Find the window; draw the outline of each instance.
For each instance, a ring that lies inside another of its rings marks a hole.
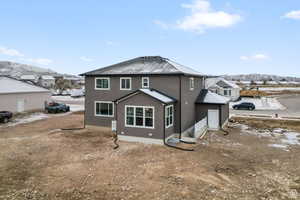
[[[148,128],[154,128],[154,109],[153,107],[141,106],[125,106],[125,123],[126,127]]]
[[[224,96],[231,96],[231,90],[224,90]]]
[[[166,128],[168,128],[172,126],[173,126],[174,111],[173,106],[174,105],[170,105],[166,107],[165,110],[165,124]]]
[[[96,78],[95,81],[95,89],[100,90],[110,90],[110,78]]]
[[[142,88],[149,88],[149,77],[142,77]]]
[[[194,78],[190,78],[190,90],[194,90]]]
[[[100,101],[96,101],[95,104],[95,116],[109,117],[113,117],[114,113],[113,108],[114,110],[113,106],[113,103],[111,102]]]
[[[120,89],[123,90],[131,90],[131,78],[120,78]]]

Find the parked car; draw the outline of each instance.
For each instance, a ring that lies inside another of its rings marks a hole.
[[[255,109],[255,105],[252,103],[246,102],[244,102],[239,104],[233,105],[233,109],[240,110],[242,109],[247,110],[254,110]]]
[[[47,104],[45,108],[46,112],[51,113],[69,112],[70,111],[70,107],[65,104],[58,103],[54,102],[49,103],[48,106]]]
[[[6,123],[13,117],[13,113],[9,111],[0,111],[0,122]]]

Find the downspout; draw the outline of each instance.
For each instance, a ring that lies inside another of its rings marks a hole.
[[[180,117],[179,131],[180,131],[179,134],[179,139],[181,140],[182,124],[181,126],[182,120],[182,116],[181,118],[182,110],[181,112],[182,106],[181,107],[182,103],[181,98],[182,93],[181,89],[182,90],[181,82],[182,84],[182,78],[180,74],[180,77],[179,84],[180,82],[179,87],[179,98],[180,106],[179,104],[180,108],[180,112],[179,119]]]
[[[184,151],[194,151],[194,149],[186,149],[175,146],[169,145],[165,140],[166,136],[165,135],[165,124],[166,126],[165,119],[165,104],[163,104],[163,141],[164,145],[169,147]]]

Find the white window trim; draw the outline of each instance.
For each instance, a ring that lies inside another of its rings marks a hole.
[[[94,106],[94,115],[97,117],[111,117],[109,118],[114,117],[114,103],[111,101],[95,101]],[[98,103],[108,103],[112,104],[112,115],[105,115],[97,114],[96,108],[96,104]]]
[[[165,107],[165,127],[168,128],[173,126],[174,122],[174,106],[173,105],[169,105]],[[169,108],[172,107],[172,113],[171,117],[172,115],[172,120],[171,125],[170,123],[167,127],[166,119],[170,116],[167,116],[167,112],[168,108]]]
[[[95,78],[95,90],[110,90],[111,89],[110,84],[110,78],[108,77],[97,77],[99,78]],[[104,79],[108,80],[108,88],[97,88],[97,80],[99,80],[100,79]]]
[[[193,81],[195,81],[193,77],[189,78],[189,86],[190,90],[194,90],[195,86],[195,82]],[[194,85],[191,84],[192,82],[193,84]]]
[[[155,108],[152,106],[143,106],[129,105],[125,105],[125,127],[136,128],[142,128],[151,129],[155,129]],[[143,119],[147,118],[145,116],[145,109],[148,108],[154,109],[153,110],[153,115],[152,120],[153,118],[153,123],[152,127],[145,126],[145,120],[143,120],[143,126],[129,125],[127,123],[127,107],[134,107],[134,116],[133,114],[134,120],[134,124],[137,124],[135,123],[136,119],[136,116],[135,111],[137,107],[139,108],[143,108],[143,115],[144,113]]]
[[[142,77],[142,88],[149,88],[150,86],[150,84],[149,77]],[[146,79],[148,84],[148,86],[144,86],[144,79]]]
[[[120,80],[120,90],[131,90],[132,88],[132,78],[130,77],[121,77]],[[122,80],[126,80],[129,79],[130,81],[130,88],[129,89],[127,88],[122,88]]]

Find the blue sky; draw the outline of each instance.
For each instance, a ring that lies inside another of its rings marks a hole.
[[[59,72],[77,74],[139,56],[152,55],[159,55],[170,58],[180,63],[207,74],[227,74],[260,73],[296,76],[300,77],[300,0],[294,0],[195,0],[122,0],[109,1],[87,0],[42,1],[34,0],[11,0],[1,2],[0,23],[0,60],[9,60],[49,68]]]

